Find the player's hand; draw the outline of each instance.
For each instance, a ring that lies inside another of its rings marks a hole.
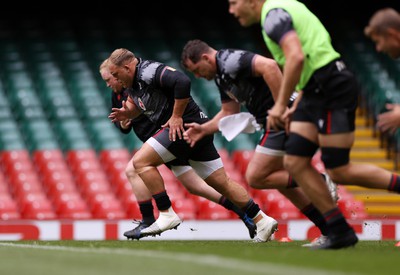
[[[122,101],[122,107],[120,108],[112,108],[112,111],[108,117],[112,122],[118,122],[126,120],[130,120],[132,115],[129,108],[127,106],[125,101]]]
[[[286,108],[286,110],[282,117],[282,118],[284,122],[285,127],[285,131],[288,135],[289,131],[289,129],[292,116],[295,110],[295,108],[291,107],[293,108]]]
[[[392,134],[394,134],[396,131],[400,126],[400,104],[386,104],[386,109],[389,111],[379,114],[377,118],[377,126],[380,130],[384,132],[388,132]]]
[[[131,119],[127,119],[127,120],[120,121],[121,128],[126,129],[130,128],[132,123],[132,120]]]
[[[195,146],[196,142],[201,139],[204,135],[201,125],[193,122],[194,123],[185,123],[185,127],[188,128],[183,134],[183,137],[184,139],[190,146],[191,147]]]
[[[183,134],[185,130],[183,126],[183,119],[180,117],[176,117],[172,116],[164,125],[161,126],[164,128],[169,128],[169,139],[172,141],[176,141],[176,138],[182,139],[183,138]]]
[[[278,131],[282,129],[285,129],[285,119],[284,115],[287,108],[285,105],[277,104],[276,104],[268,111],[267,124],[267,129],[273,129],[276,131]]]

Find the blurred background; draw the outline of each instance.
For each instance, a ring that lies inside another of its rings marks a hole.
[[[125,219],[140,218],[136,201],[124,173],[126,163],[141,144],[134,134],[122,135],[108,120],[111,93],[99,75],[98,66],[115,48],[128,48],[140,57],[160,61],[180,69],[180,51],[187,40],[201,38],[215,48],[240,48],[268,56],[258,25],[244,28],[228,13],[228,0],[178,1],[98,1],[94,3],[79,1],[68,1],[51,4],[41,0],[23,5],[13,1],[8,8],[3,8],[0,23],[0,220],[39,219]],[[374,162],[389,170],[398,171],[398,135],[389,136],[376,130],[374,126],[376,115],[384,110],[384,104],[388,102],[400,102],[400,63],[376,53],[371,42],[364,38],[362,30],[375,10],[388,6],[400,9],[398,1],[304,1],[305,4],[320,18],[330,32],[335,46],[359,79],[362,90],[357,126],[358,136],[352,155],[354,161]],[[215,143],[220,152],[229,174],[249,190],[251,194],[270,215],[282,219],[303,218],[300,212],[275,190],[250,190],[242,176],[260,135],[249,135],[242,134],[229,143],[218,133],[215,137]],[[341,185],[339,203],[348,218],[383,217],[400,217],[400,199],[386,192]],[[176,190],[171,193],[178,213],[186,219],[233,219],[229,212],[189,195],[167,169],[160,167],[168,188]],[[219,96],[213,82],[193,78],[191,94],[208,115],[212,116],[220,109]],[[317,156],[315,162],[321,167]]]

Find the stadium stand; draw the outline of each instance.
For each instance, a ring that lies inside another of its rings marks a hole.
[[[265,50],[251,31],[242,29],[233,21],[229,24],[224,23],[227,17],[222,16],[204,20],[190,20],[184,16],[169,21],[166,14],[157,13],[140,21],[142,28],[136,26],[137,19],[122,16],[109,21],[99,17],[79,16],[70,21],[64,17],[27,19],[4,25],[0,32],[0,61],[2,65],[0,76],[0,219],[140,219],[138,204],[124,173],[126,163],[141,143],[133,134],[121,135],[107,118],[110,104],[110,91],[99,76],[98,67],[114,48],[123,47],[131,49],[139,56],[164,62],[179,69],[179,55],[182,47],[188,39],[200,38],[210,42],[214,47],[237,47],[264,54]],[[240,135],[230,143],[219,134],[215,134],[215,141],[229,175],[245,186],[267,213],[280,219],[303,219],[302,214],[276,190],[251,190],[244,181],[244,173],[258,138],[257,134],[253,135]],[[351,65],[361,69],[360,76],[368,106],[375,116],[381,110],[385,101],[399,99],[399,81],[392,75],[399,75],[400,65],[378,58],[370,52],[364,41],[345,45],[350,52],[345,55],[352,58]],[[175,210],[184,219],[233,219],[233,214],[216,204],[189,194],[163,165],[160,169],[173,201]],[[193,97],[211,117],[219,110],[219,96],[213,83],[192,78]],[[365,218],[367,214],[363,201],[341,186],[339,205],[349,218]]]

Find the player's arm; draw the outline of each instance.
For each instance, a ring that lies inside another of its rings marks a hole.
[[[268,86],[275,101],[277,100],[282,79],[282,73],[280,68],[275,60],[259,55],[255,55],[254,59],[254,63],[253,70],[255,76],[262,76],[265,82]]]
[[[161,74],[160,79],[160,86],[168,90],[173,90],[174,102],[173,112],[170,118],[162,127],[170,127],[169,135],[170,140],[175,141],[177,136],[182,140],[184,131],[185,131],[182,117],[184,113],[188,103],[190,99],[190,95],[191,83],[189,77],[183,73],[174,69],[166,65]]]
[[[196,143],[196,142],[203,138],[204,136],[213,134],[220,130],[218,126],[221,118],[240,112],[240,104],[232,100],[230,100],[222,103],[221,109],[212,119],[207,122],[203,124],[193,123],[186,123],[185,125],[188,129],[184,133],[184,138],[190,145],[192,148]]]
[[[118,121],[113,123],[120,132],[124,134],[129,134],[131,131],[132,126],[131,121],[131,119],[128,119],[124,121]],[[111,108],[116,108],[120,105],[120,101],[114,96],[114,92],[112,92],[112,104]]]
[[[137,117],[141,114],[141,111],[137,107],[131,97],[128,97],[128,100],[122,102],[122,107],[120,108],[112,108],[112,112],[110,113],[109,118],[113,122],[119,122],[130,119],[133,119]]]
[[[222,102],[221,107],[221,109],[212,119],[205,123],[200,126],[203,130],[205,135],[207,135],[215,133],[219,131],[219,129],[218,125],[220,120],[225,117],[230,115],[235,114],[240,112],[240,104],[234,101],[235,100],[229,100],[231,101],[226,101]]]
[[[285,35],[280,44],[285,55],[286,61],[283,71],[283,75],[281,88],[279,94],[277,101],[281,104],[287,105],[289,101],[291,95],[300,79],[303,67],[304,57],[300,40],[295,31],[292,31]]]

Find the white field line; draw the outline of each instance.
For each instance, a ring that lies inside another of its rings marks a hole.
[[[210,254],[206,255],[172,252],[166,252],[151,250],[139,250],[100,248],[84,248],[61,246],[38,245],[20,244],[0,242],[0,246],[7,247],[13,247],[31,249],[62,251],[78,253],[111,254],[116,254],[129,256],[153,258],[157,258],[172,261],[177,261],[187,263],[197,264],[203,266],[212,266],[229,270],[256,273],[268,275],[273,274],[320,275],[335,275],[344,274],[349,275],[350,273],[337,272],[301,267],[294,267],[265,262],[265,263],[254,262],[237,259],[223,257]]]

